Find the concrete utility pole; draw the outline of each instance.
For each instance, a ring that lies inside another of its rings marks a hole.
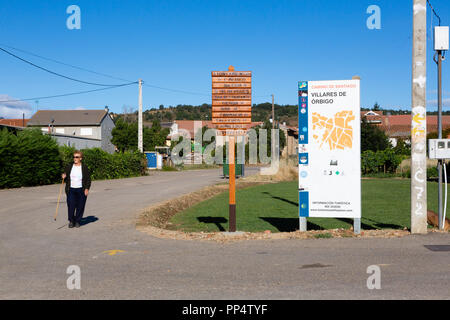
[[[139,103],[138,122],[138,148],[141,153],[144,152],[143,147],[143,116],[142,97],[142,79],[139,79]]]
[[[427,200],[426,147],[426,56],[427,46],[426,39],[427,17],[427,0],[413,0],[413,31],[412,88],[412,105],[411,162],[411,232],[414,234],[423,234],[427,233]]]
[[[274,94],[270,95],[272,96],[272,129],[275,129],[275,125],[274,110]]]

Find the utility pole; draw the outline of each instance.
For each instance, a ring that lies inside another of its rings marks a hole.
[[[442,70],[443,52],[449,49],[449,27],[440,27],[440,18],[438,15],[439,21],[439,27],[435,27],[434,34],[434,49],[436,52],[434,59],[438,67],[438,139],[442,139],[442,74]],[[443,211],[442,204],[442,175],[443,159],[439,159],[438,162],[438,205],[439,229],[443,230],[445,225],[445,221],[443,219],[445,215]],[[438,58],[436,61],[436,54]]]
[[[411,232],[414,234],[427,234],[427,190],[426,157],[426,57],[427,45],[426,41],[427,15],[427,0],[413,0],[413,46],[412,69],[412,106],[411,159]]]
[[[139,103],[138,122],[138,148],[141,153],[143,153],[144,152],[143,147],[143,116],[142,97],[142,79],[139,79]]]
[[[272,129],[275,129],[275,120],[274,113],[275,115],[274,110],[274,94],[270,95],[272,96]]]

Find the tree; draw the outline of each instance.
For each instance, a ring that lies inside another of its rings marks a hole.
[[[115,127],[112,131],[112,137],[111,141],[119,150],[121,152],[137,150],[138,149],[137,145],[138,141],[138,123],[129,123],[125,120],[120,118],[115,122]]]
[[[373,111],[380,111],[381,110],[380,105],[376,102],[373,107]]]
[[[120,152],[130,151],[134,151],[138,149],[138,125],[136,122],[128,123],[121,119],[116,122],[116,127],[112,131],[113,137],[111,141],[118,148]],[[169,128],[162,128],[158,120],[154,120],[151,128],[145,127],[143,129],[143,146],[145,151],[154,151],[156,146],[160,146],[165,145],[166,138],[169,133]]]
[[[363,152],[367,150],[370,150],[375,152],[381,150],[385,150],[391,146],[388,136],[378,126],[372,125],[368,123],[365,117],[364,117],[361,124],[361,151]]]
[[[166,139],[170,131],[168,128],[162,128],[159,121],[158,120],[154,120],[152,124],[152,127],[150,128],[145,127],[143,136],[144,142],[144,149],[147,151],[154,151],[156,146],[161,146],[165,145]]]
[[[257,153],[258,161],[261,161],[260,156],[260,139],[262,139],[262,137],[260,133],[260,130],[267,130],[267,136],[266,153],[267,157],[271,157],[272,147],[272,130],[272,124],[267,120],[262,126],[253,128],[255,130],[257,137]],[[286,144],[286,137],[283,130],[279,130],[279,149],[280,155]],[[246,159],[249,160],[249,153],[250,147],[247,143],[245,147]],[[278,126],[274,129],[279,129]]]
[[[397,138],[397,142],[396,146],[393,149],[395,153],[395,154],[399,155],[410,156],[411,154],[411,145],[410,143],[406,143],[406,139],[399,138],[398,140]],[[409,140],[411,140],[410,137]]]

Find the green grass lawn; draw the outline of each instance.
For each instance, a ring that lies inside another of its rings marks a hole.
[[[286,232],[298,230],[298,181],[257,186],[237,191],[237,230],[242,231],[249,231],[253,232],[269,230],[273,232]],[[390,228],[397,229],[410,228],[410,179],[371,179],[362,181],[362,229],[381,229]],[[213,198],[200,203],[174,216],[171,221],[177,229],[190,232],[195,231],[215,232],[216,231],[228,231],[228,191]],[[341,228],[349,229],[353,224],[353,220],[349,219],[319,218],[308,218],[308,230],[315,230]],[[428,208],[437,212],[437,182],[428,182]]]

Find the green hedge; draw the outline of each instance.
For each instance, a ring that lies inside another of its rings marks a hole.
[[[145,156],[138,152],[130,152],[110,154],[98,148],[80,150],[83,152],[83,163],[87,165],[91,173],[91,179],[96,180],[115,179],[145,175],[147,164]],[[62,168],[73,162],[73,154],[75,148],[65,146],[60,148],[60,156],[62,160]]]
[[[364,151],[361,155],[361,169],[363,174],[384,173],[395,173],[396,169],[400,164],[403,158],[402,156],[397,154],[391,149],[387,149],[380,151],[374,152],[370,150]]]
[[[76,149],[69,147],[59,147],[54,139],[37,129],[20,131],[15,134],[4,129],[0,131],[0,189],[43,185],[61,182],[61,174],[66,165],[73,162],[73,153]],[[82,150],[84,157],[83,162],[90,168],[92,180],[114,179],[145,175],[147,165],[145,155],[138,152],[132,152],[109,154],[99,148]]]
[[[55,182],[60,174],[60,162],[57,143],[51,137],[44,135],[38,130],[27,130],[18,132],[16,136],[5,129],[0,132],[0,188],[12,188],[48,184]]]

